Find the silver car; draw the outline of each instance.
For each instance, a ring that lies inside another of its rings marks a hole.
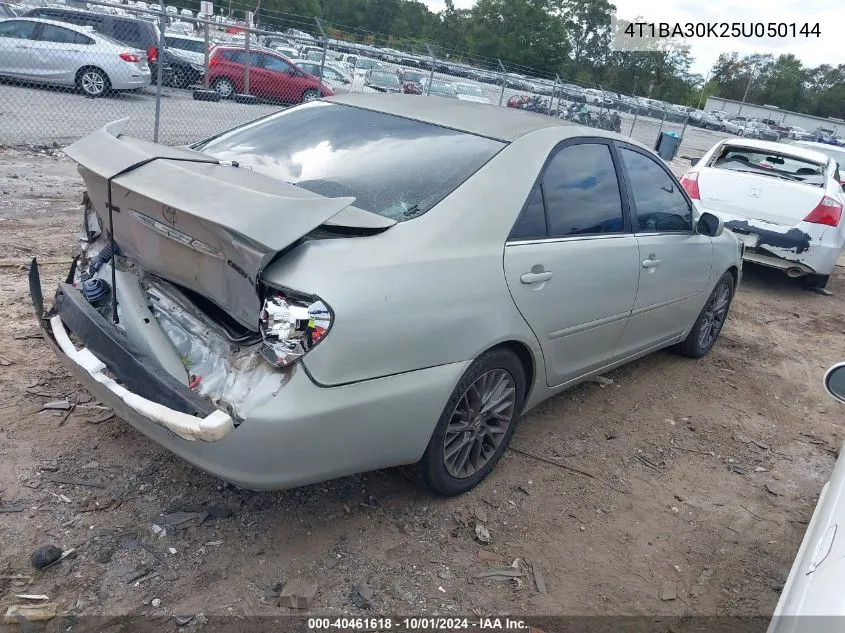
[[[434,492],[449,495],[465,492],[484,478],[502,456],[522,414],[562,390],[668,345],[693,358],[707,354],[719,336],[741,274],[740,244],[713,214],[698,214],[684,190],[658,157],[629,138],[532,113],[460,101],[371,94],[335,97],[294,107],[239,127],[182,150],[124,136],[118,121],[66,147],[88,186],[84,251],[45,312],[36,261],[30,269],[30,291],[45,337],[63,364],[96,396],[137,429],[201,469],[245,488],[268,489],[296,486],[378,468],[415,463]]]
[[[88,28],[44,19],[22,17],[0,21],[0,76],[29,81],[75,87],[88,97],[101,97],[114,90],[136,89],[149,85],[151,76],[145,53],[125,46]]]

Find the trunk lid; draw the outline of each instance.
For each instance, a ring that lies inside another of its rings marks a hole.
[[[804,220],[819,203],[825,194],[825,190],[821,187],[777,178],[773,176],[709,167],[705,167],[699,172],[698,183],[702,206],[715,211],[750,219],[755,219],[787,226],[793,226]]]
[[[214,161],[211,155],[120,136],[125,120],[108,125],[71,145],[64,151],[77,163],[103,227],[109,228],[107,179],[141,161],[163,156],[112,180],[112,204],[115,241],[121,254],[138,263],[141,268],[205,296],[243,325],[253,330],[258,330],[259,299],[256,286],[262,270],[280,252],[322,224],[378,230],[391,226],[395,221],[351,207],[354,197],[327,198],[243,167],[187,161]]]

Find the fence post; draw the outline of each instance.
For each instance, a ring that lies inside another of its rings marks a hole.
[[[204,60],[204,90],[209,91],[209,72],[210,56],[209,49],[210,41],[209,22],[210,16],[207,16],[204,25],[204,47],[205,51]]]
[[[426,95],[430,96],[432,81],[433,81],[436,59],[432,50],[427,42],[425,45],[428,51],[429,55],[431,59],[431,64],[430,75]]]
[[[320,69],[319,80],[321,87],[323,83],[323,81],[325,64],[327,52],[328,42],[328,38],[323,28],[319,19],[315,16],[315,21],[318,28],[322,36],[323,43],[322,50],[322,55]],[[322,92],[322,86],[319,90]]]
[[[500,59],[496,59],[502,72],[502,83],[499,101],[499,106],[503,105],[502,104],[506,85],[507,75],[506,70]]]
[[[250,28],[252,21],[252,12],[246,12],[245,48],[245,55],[244,86],[244,95],[250,95],[250,78],[251,56],[250,52],[251,40],[251,33]]]
[[[633,87],[631,95],[634,100],[635,104],[634,118],[632,122],[631,128],[629,134],[629,138],[632,137],[633,131],[635,127],[641,105],[636,95],[636,90],[637,78],[635,77],[634,87]]]
[[[159,139],[162,88],[163,74],[162,69],[165,62],[164,55],[165,42],[164,35],[166,28],[166,16],[164,0],[159,0],[159,9],[160,13],[159,20],[159,42],[157,56],[157,80],[155,106],[153,141],[157,143]]]
[[[560,85],[560,93],[556,95],[557,97],[557,108],[558,114],[560,113],[562,96],[563,96],[563,83],[558,74],[556,72],[555,79],[555,86],[554,93],[557,93],[557,86]],[[554,99],[555,94],[553,94]]]

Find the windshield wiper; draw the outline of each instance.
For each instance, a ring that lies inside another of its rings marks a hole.
[[[768,170],[764,168],[757,168],[752,170],[744,169],[735,169],[735,171],[746,173],[758,174],[781,179],[790,181],[803,182],[801,179],[791,176],[784,174],[773,172]]]

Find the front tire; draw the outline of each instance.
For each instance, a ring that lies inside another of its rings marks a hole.
[[[678,345],[678,350],[682,355],[692,358],[701,358],[709,352],[717,340],[728,314],[734,292],[735,284],[733,276],[730,272],[725,272],[717,283],[686,339]]]
[[[525,371],[519,359],[511,350],[495,349],[485,353],[472,363],[453,391],[445,406],[426,450],[418,466],[423,480],[434,493],[444,496],[453,496],[466,492],[478,484],[489,474],[506,450],[521,415],[526,389]]]
[[[77,87],[86,97],[93,98],[99,98],[104,96],[110,92],[111,88],[109,78],[103,70],[95,67],[88,67],[80,70],[77,74]]]
[[[300,103],[304,103],[312,101],[320,98],[320,94],[317,90],[313,89],[309,89],[304,92],[301,98]]]

